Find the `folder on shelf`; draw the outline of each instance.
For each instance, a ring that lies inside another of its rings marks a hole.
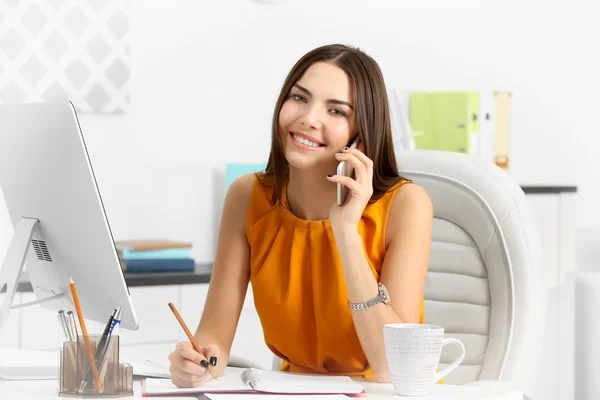
[[[132,251],[146,251],[150,250],[173,249],[181,249],[192,248],[192,243],[186,242],[173,241],[164,239],[133,239],[131,240],[121,240],[115,241],[115,245],[118,251],[122,252],[127,250]]]
[[[412,92],[410,96],[410,119],[412,130],[419,133],[414,139],[416,149],[430,149],[457,152],[468,154],[477,154],[479,147],[478,141],[479,123],[479,92],[473,91],[459,92]]]

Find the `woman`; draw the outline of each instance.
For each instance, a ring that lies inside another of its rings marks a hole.
[[[388,103],[384,81],[377,63],[360,50],[338,44],[320,47],[309,52],[298,61],[287,77],[275,107],[270,156],[264,173],[242,176],[231,185],[226,195],[213,272],[204,310],[195,338],[206,354],[196,353],[189,342],[181,342],[169,357],[173,384],[182,387],[199,386],[212,378],[207,369],[208,363],[213,365],[217,375],[225,368],[249,281],[253,284],[254,299],[268,347],[283,360],[281,369],[285,371],[360,376],[387,383],[390,379],[384,349],[382,331],[384,323],[418,323],[423,321],[423,291],[428,265],[431,238],[432,204],[422,188],[399,176],[393,149]],[[334,175],[340,161],[349,162],[355,169],[355,178]],[[350,189],[346,200],[341,207],[336,202],[338,182]],[[358,135],[360,143],[357,149],[348,148]]]

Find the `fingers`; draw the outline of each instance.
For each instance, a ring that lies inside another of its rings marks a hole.
[[[351,163],[356,173],[356,177],[357,181],[367,183],[371,183],[373,176],[373,163],[371,159],[366,156],[363,152],[357,149],[343,149],[341,153],[336,153],[336,159],[339,161],[345,160]]]
[[[173,365],[171,365],[169,369],[171,376],[171,381],[178,387],[197,387],[202,385],[212,378],[209,374],[203,375],[202,376],[186,373],[188,372],[184,371]]]
[[[365,165],[352,154],[350,153],[336,153],[335,157],[339,161],[345,161],[350,163],[354,169],[356,176],[356,180],[359,182],[364,182],[367,180],[368,176]]]
[[[220,353],[219,347],[215,345],[209,345],[202,348],[204,352],[205,357],[208,361],[213,367],[217,365],[218,360]]]
[[[355,180],[349,177],[347,177],[339,175],[335,175],[329,176],[328,174],[327,178],[330,182],[339,183],[346,186],[351,192],[356,193],[360,191],[361,185]]]
[[[190,342],[179,342],[174,352],[169,355],[171,379],[174,384],[179,387],[195,387],[201,385],[212,378],[208,370],[209,362],[212,358],[215,366],[219,355],[219,348],[215,345],[209,345],[202,348],[203,355],[195,350]]]
[[[373,171],[373,162],[364,152],[364,146],[362,142],[357,149],[343,149],[341,154],[351,154],[364,165],[367,175],[369,182],[372,181]],[[356,165],[352,164],[355,168],[356,170]],[[361,145],[363,145],[361,150]]]
[[[205,367],[200,366],[200,361],[195,361],[196,357],[192,354],[185,350],[184,351],[172,353],[169,357],[172,366],[176,367],[177,369],[186,373],[192,375],[202,376],[208,373]]]
[[[177,346],[176,350],[180,355],[196,364],[201,365],[203,360],[207,361],[204,355],[200,353],[195,350],[190,342],[180,342]]]

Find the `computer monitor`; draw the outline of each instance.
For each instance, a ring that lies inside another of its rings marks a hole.
[[[105,324],[115,308],[122,306],[122,328],[137,330],[138,324],[90,161],[74,107],[69,101],[0,105],[0,185],[15,232],[3,262],[0,267],[0,289],[6,288],[5,298],[0,311],[0,331],[5,322],[10,308],[14,308],[13,299],[20,273],[24,263],[37,300],[28,304],[38,304],[51,310],[75,310],[69,287],[69,276],[75,282],[84,317]]]

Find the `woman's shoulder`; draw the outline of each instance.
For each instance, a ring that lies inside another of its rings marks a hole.
[[[423,223],[431,224],[433,216],[433,206],[430,198],[424,188],[411,181],[399,185],[391,202],[387,220],[386,236],[388,240],[393,237],[395,233],[403,223]]]
[[[425,189],[408,179],[401,179],[401,181],[392,189],[395,190],[394,198],[392,202],[392,207],[397,207],[404,208],[408,207],[413,208],[417,206],[424,209],[431,208],[431,201]]]
[[[227,196],[233,198],[237,206],[247,211],[247,218],[250,220],[255,220],[273,209],[271,202],[273,187],[271,178],[265,177],[263,173],[249,173],[239,177],[233,181],[228,190]]]
[[[227,191],[227,196],[231,196],[234,199],[241,202],[249,202],[256,179],[256,175],[253,173],[249,173],[241,176],[235,179],[230,185]]]

